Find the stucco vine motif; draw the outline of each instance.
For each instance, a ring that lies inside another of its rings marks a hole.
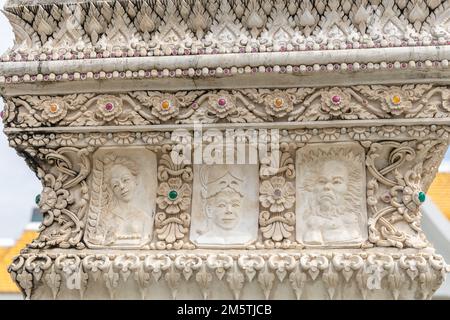
[[[367,182],[367,203],[371,213],[369,217],[369,240],[378,246],[394,246],[400,248],[407,247],[422,248],[428,245],[427,241],[420,225],[421,215],[419,207],[425,199],[425,192],[433,178],[431,174],[438,165],[432,158],[432,153],[444,154],[445,150],[445,145],[437,141],[426,140],[422,142],[399,142],[387,141],[372,144],[367,155],[366,163],[369,174]],[[388,156],[389,162],[383,167],[379,167],[377,159],[382,156]],[[396,227],[399,222],[408,224],[408,230]]]
[[[228,122],[257,123],[268,121],[286,121],[355,120],[409,118],[440,118],[448,116],[450,111],[450,94],[448,88],[429,85],[374,86],[334,87],[319,89],[314,88],[268,89],[219,90],[167,93],[156,91],[138,91],[127,94],[109,95],[79,94],[53,97],[47,96],[23,96],[8,98],[3,117],[4,123],[11,127],[70,126],[129,125],[161,124],[165,123],[186,124],[197,122],[207,123]]]
[[[85,247],[81,240],[84,230],[84,217],[86,212],[89,199],[88,188],[86,181],[91,169],[89,155],[92,150],[86,149],[79,149],[72,147],[62,147],[58,149],[50,151],[45,155],[45,159],[48,164],[53,166],[52,170],[46,171],[40,167],[37,167],[37,175],[41,179],[43,186],[43,190],[40,196],[38,205],[44,217],[40,229],[40,233],[37,239],[32,242],[28,247],[35,248],[46,248],[53,247],[68,248],[72,247],[80,249]],[[75,202],[75,194],[79,198]]]
[[[246,287],[256,281],[261,298],[270,299],[278,295],[277,283],[286,283],[293,298],[304,299],[312,294],[311,282],[316,281],[324,284],[328,299],[343,298],[341,289],[351,280],[355,280],[357,288],[356,295],[366,298],[375,296],[385,286],[392,288],[392,298],[397,299],[402,298],[399,291],[406,286],[413,285],[416,297],[420,299],[428,299],[432,293],[442,282],[447,268],[441,256],[426,254],[403,254],[396,256],[375,252],[366,254],[336,253],[332,254],[310,253],[273,253],[261,254],[249,252],[236,255],[226,253],[210,254],[203,256],[179,253],[175,254],[148,254],[138,255],[134,253],[116,255],[67,253],[52,255],[31,253],[18,256],[9,268],[13,278],[28,299],[40,294],[43,288],[51,289],[53,299],[82,298],[89,299],[93,294],[86,284],[91,281],[99,281],[106,287],[111,299],[120,298],[119,287],[126,283],[136,289],[134,298],[146,299],[154,288],[164,284],[169,287],[170,298],[182,298],[185,293],[179,292],[179,288],[187,281],[193,281],[197,288],[191,293],[203,298],[216,297],[218,293],[211,290],[212,281],[224,282],[229,292],[221,292],[221,296],[237,299],[243,296]],[[394,280],[402,278],[402,283]],[[417,285],[415,278],[420,279]]]
[[[153,1],[147,0],[142,2],[130,1],[125,4],[118,1],[80,3],[75,5],[55,4],[51,6],[38,5],[33,10],[29,6],[7,7],[6,13],[15,34],[15,44],[6,58],[17,60],[31,60],[35,57],[48,57],[58,59],[78,57],[99,58],[155,55],[252,52],[257,51],[276,51],[340,49],[427,44],[437,43],[445,45],[450,36],[448,18],[449,4],[444,0],[416,1],[396,1],[392,0],[374,1],[360,0],[356,1],[338,0],[327,1],[249,0],[223,0],[201,1],[185,0]]]

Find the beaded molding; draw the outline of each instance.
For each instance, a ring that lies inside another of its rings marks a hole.
[[[432,60],[402,62],[398,61],[392,62],[370,63],[361,63],[321,64],[290,66],[292,65],[282,66],[266,66],[262,65],[257,67],[250,66],[225,68],[219,67],[210,69],[206,67],[197,69],[193,68],[172,70],[168,69],[134,70],[106,72],[102,71],[81,73],[80,72],[57,74],[53,73],[47,74],[30,74],[20,75],[0,76],[0,84],[23,83],[48,82],[69,81],[100,80],[109,79],[107,80],[173,78],[225,77],[246,74],[262,74],[266,73],[289,74],[308,74],[317,73],[370,71],[385,70],[389,71],[404,70],[415,70],[448,69],[449,63],[447,59],[440,61],[430,61]]]

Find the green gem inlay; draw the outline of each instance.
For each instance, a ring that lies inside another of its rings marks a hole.
[[[420,193],[419,191],[418,197],[419,201],[423,203],[425,201],[426,197],[425,193],[421,191]]]
[[[175,200],[178,196],[178,195],[177,191],[173,190],[171,190],[168,194],[168,198],[171,200]]]
[[[39,194],[38,195],[37,194],[35,198],[35,202],[38,206],[39,205],[41,197],[41,195]]]

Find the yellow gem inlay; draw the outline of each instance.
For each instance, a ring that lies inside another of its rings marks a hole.
[[[274,103],[275,107],[279,108],[283,106],[284,102],[285,101],[281,98],[276,98],[274,101]]]
[[[170,108],[170,102],[166,100],[164,100],[161,104],[162,109],[166,110]]]
[[[397,95],[394,95],[391,99],[391,100],[393,104],[397,105],[401,103],[401,97]]]
[[[50,107],[50,112],[54,113],[58,111],[59,107],[56,103],[51,103],[49,109]]]

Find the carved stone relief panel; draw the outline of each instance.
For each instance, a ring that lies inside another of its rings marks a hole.
[[[339,144],[312,144],[298,150],[296,160],[297,182],[296,223],[296,234],[297,240],[305,245],[316,246],[341,246],[359,244],[367,238],[367,217],[365,201],[365,182],[364,149],[357,144],[349,143],[341,143]]]
[[[157,174],[157,163],[155,153],[142,147],[132,148],[101,148],[93,156],[93,171],[90,183],[92,193],[88,216],[87,231],[85,235],[85,241],[89,247],[116,247],[120,248],[137,247],[147,244],[151,241],[156,201]]]
[[[192,220],[190,239],[200,247],[219,246],[224,245],[228,247],[244,245],[256,240],[257,236],[259,204],[258,200],[259,178],[258,165],[248,164],[226,165],[194,165],[194,190],[198,190],[193,194]]]

